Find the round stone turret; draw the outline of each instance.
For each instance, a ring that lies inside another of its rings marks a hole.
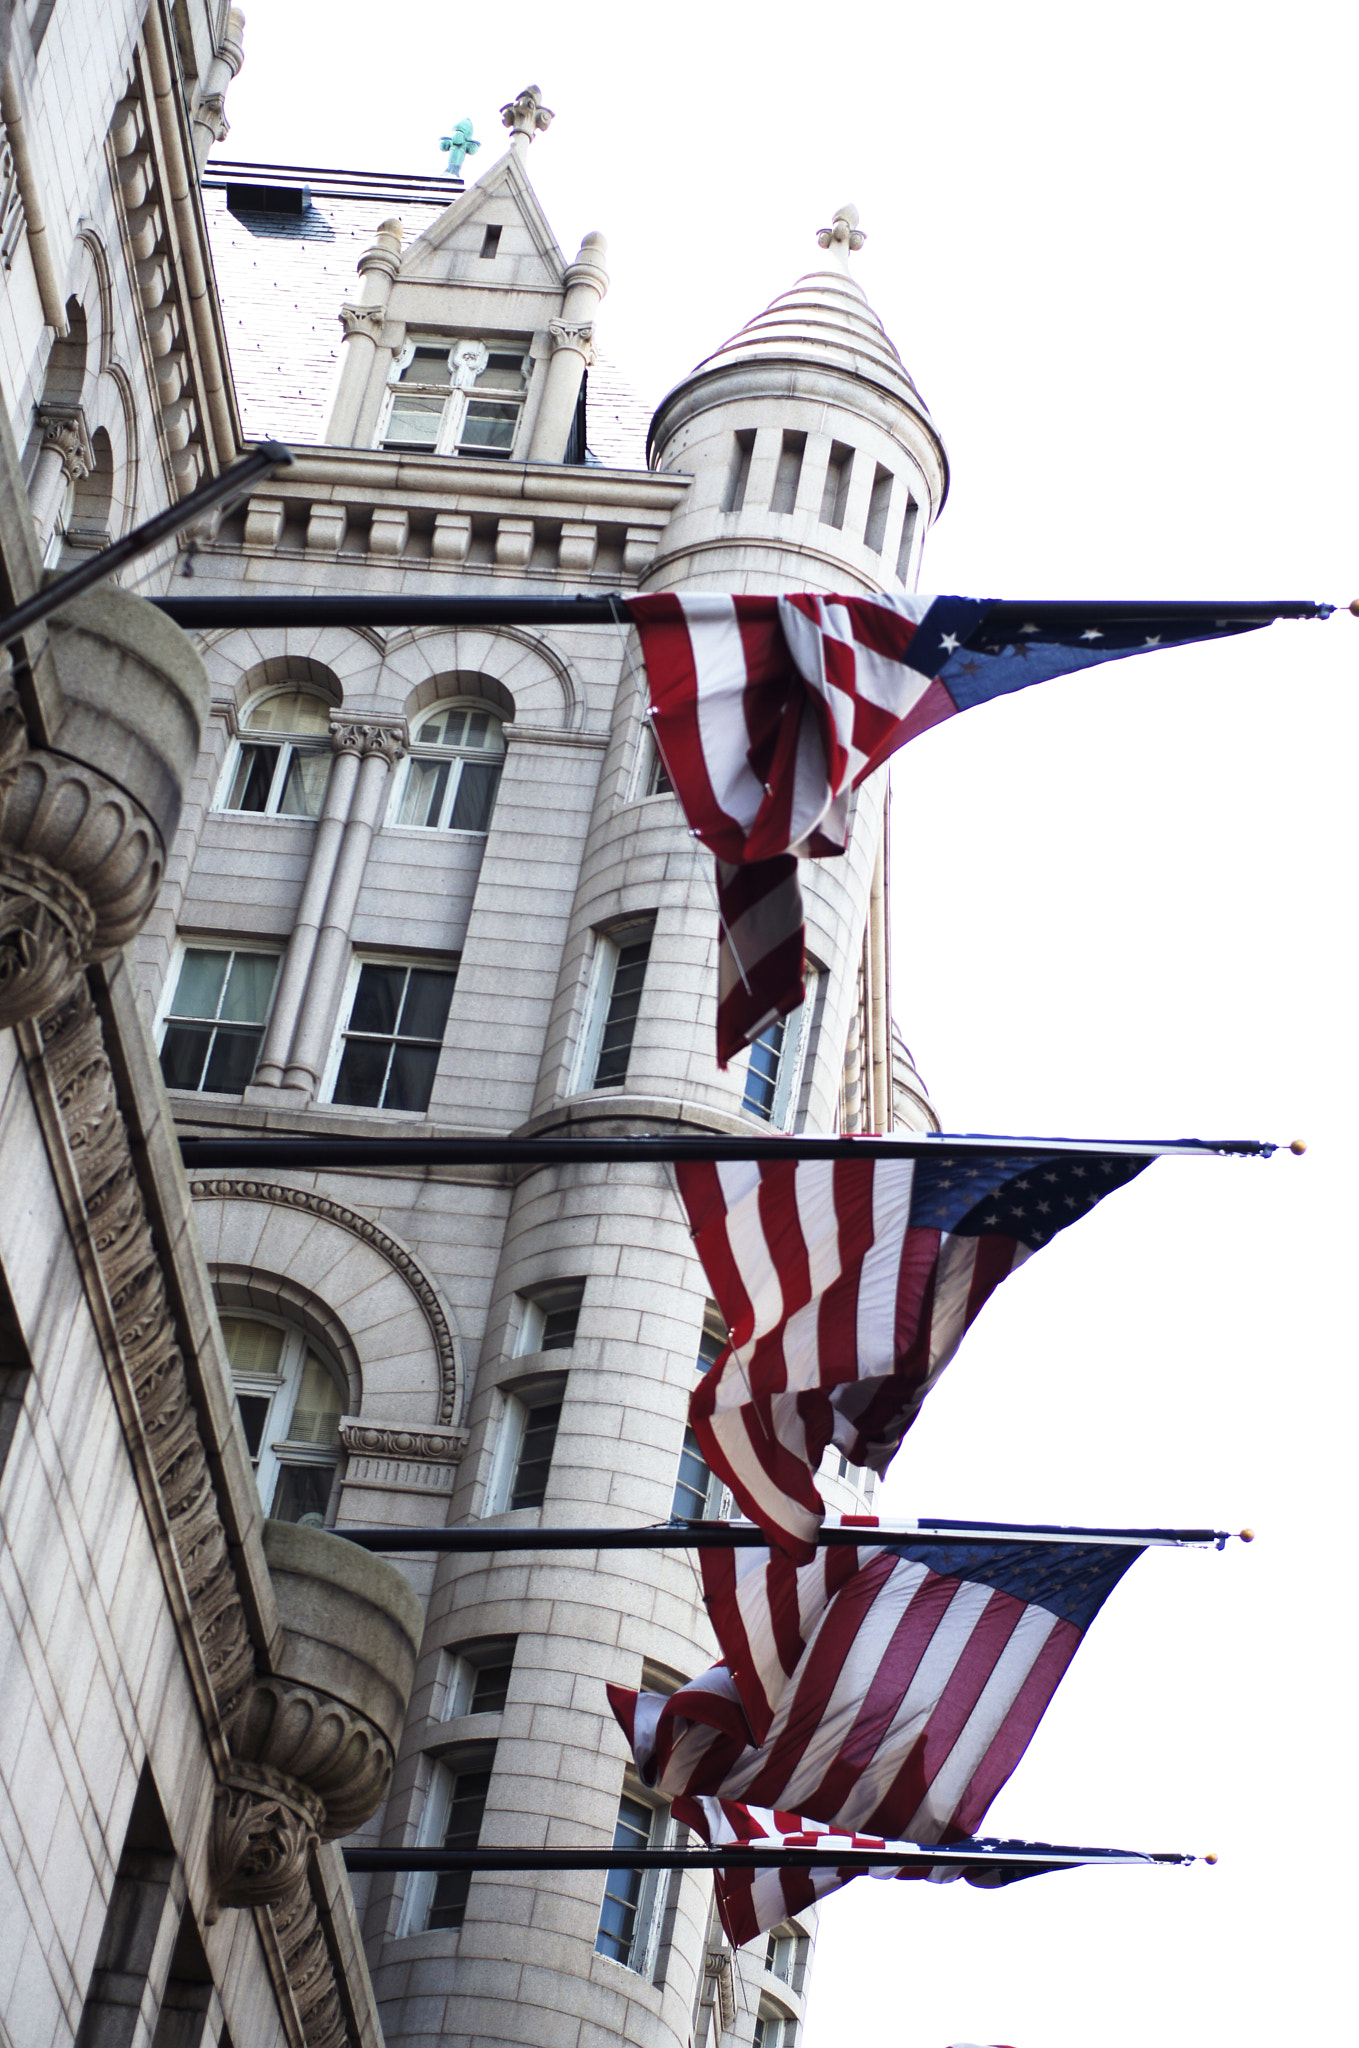
[[[805,275],[683,379],[662,402],[652,422],[648,448],[652,468],[693,473],[690,497],[674,516],[646,584],[651,589],[714,587],[755,590],[785,587],[876,591],[914,587],[924,535],[941,508],[948,485],[947,456],[927,408],[877,315],[848,269],[848,256],[864,239],[848,206],[818,238],[827,252],[821,266]]]

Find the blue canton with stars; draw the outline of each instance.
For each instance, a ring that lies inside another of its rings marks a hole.
[[[1036,1148],[1032,1154],[940,1151],[915,1162],[910,1215],[911,1228],[937,1229],[964,1236],[1004,1235],[1036,1249],[1047,1244],[1060,1230],[1089,1212],[1107,1194],[1137,1177],[1151,1162],[1149,1157],[1121,1154],[1046,1152]]]
[[[938,1575],[980,1583],[1044,1609],[1084,1630],[1118,1582],[1143,1553],[1141,1546],[1024,1544],[994,1542],[950,1543],[906,1543],[883,1545],[901,1559],[922,1564]]]
[[[1025,606],[947,596],[933,599],[904,656],[906,665],[941,681],[959,711],[1054,677],[1149,650],[1226,637],[1260,628],[1282,615],[1325,615],[1330,607],[1221,605],[1192,607],[1054,603]]]

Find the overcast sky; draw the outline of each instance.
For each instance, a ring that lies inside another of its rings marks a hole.
[[[1351,1170],[1357,1145],[1351,946],[1359,622],[1342,615],[1199,651],[1153,655],[1033,690],[954,720],[909,747],[894,764],[895,1008],[948,1128],[1084,1136],[1308,1136],[1305,1160],[1161,1162],[1035,1259],[990,1303],[897,1461],[885,1502],[901,1513],[1256,1526],[1254,1547],[1143,1558],[1101,1615],[987,1828],[1057,1842],[1221,1852],[1219,1867],[1045,1876],[1001,1894],[857,1881],[826,1908],[805,2048],[883,2038],[899,2048],[1002,2042],[1021,2048],[1267,2048],[1352,2030],[1353,1823],[1348,1540],[1355,1432]],[[952,458],[953,493],[926,553],[922,587],[995,597],[1314,598],[1344,603],[1358,591],[1352,124],[1359,49],[1352,7],[1153,0],[1120,10],[1050,0],[824,8],[519,4],[503,9],[255,0],[225,153],[246,159],[434,172],[447,124],[469,114],[484,145],[473,175],[500,154],[499,105],[533,79],[557,115],[529,167],[566,254],[593,228],[607,233],[614,283],[599,320],[602,345],[651,401],[814,261],[814,231],[851,198],[870,237],[855,270],[931,406]]]

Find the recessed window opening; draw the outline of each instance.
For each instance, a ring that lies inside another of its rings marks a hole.
[[[204,1092],[240,1095],[251,1080],[258,1057],[278,966],[278,957],[271,953],[187,946],[163,1030],[160,1063],[167,1087]]]
[[[648,730],[646,743],[649,750],[645,789],[645,796],[673,795],[673,787],[663,759],[652,732]]]
[[[480,253],[481,259],[492,260],[497,256],[502,233],[502,225],[489,225],[485,227]]]
[[[489,828],[505,752],[502,720],[483,705],[458,704],[441,706],[420,721],[393,797],[395,825],[485,834]]]
[[[809,965],[806,975],[806,1000],[786,1017],[775,1019],[751,1045],[742,1102],[743,1110],[780,1128],[787,1128],[801,1074],[806,1022],[816,986],[816,971]]]
[[[340,1448],[339,1423],[347,1405],[347,1389],[342,1375],[301,1330],[265,1319],[225,1313],[220,1318],[244,1437],[265,1513],[272,1518],[319,1528],[325,1524]]]
[[[443,1719],[452,1719],[479,1713],[499,1713],[505,1705],[513,1666],[516,1637],[506,1636],[461,1645],[449,1653],[443,1705]]]
[[[451,343],[412,341],[403,349],[390,376],[388,397],[379,438],[382,446],[393,449],[508,459],[513,452],[531,367],[527,345],[464,338]]]
[[[307,691],[290,690],[257,699],[248,706],[242,722],[245,731],[229,761],[221,809],[287,817],[316,818],[320,812],[330,768],[329,704]],[[291,736],[285,739],[255,739],[257,732]]]
[[[541,1506],[544,1500],[563,1402],[560,1394],[549,1391],[539,1396],[526,1399],[522,1437],[509,1504],[512,1509]]]
[[[461,1746],[433,1766],[420,1825],[418,1846],[469,1850],[478,1846],[494,1765],[496,1746],[492,1743]],[[401,1929],[402,1934],[462,1928],[470,1889],[470,1871],[437,1874],[421,1873],[410,1879]]]
[[[729,513],[740,511],[744,504],[755,440],[755,430],[739,430],[735,433],[732,462],[722,509]]]
[[[714,1365],[728,1341],[728,1332],[723,1318],[714,1301],[706,1305],[697,1354],[696,1367],[700,1374],[705,1373]]]
[[[521,1295],[516,1356],[549,1350],[568,1349],[574,1344],[585,1284],[584,1278],[573,1278],[534,1289]]]
[[[626,1078],[654,930],[652,921],[600,936],[590,1016],[585,1037],[582,1071],[585,1088],[622,1086]]]
[[[786,1924],[770,1933],[766,1949],[765,1969],[795,1992],[801,1991],[807,1938],[795,1925]]]
[[[651,1977],[655,1963],[660,1929],[662,1889],[661,1873],[621,1869],[606,1876],[595,1950],[643,1976]],[[655,1807],[625,1791],[620,1801],[613,1842],[614,1849],[635,1850],[668,1845],[675,1839],[675,1828],[666,1807]]]
[[[867,548],[880,553],[883,545],[894,480],[892,474],[880,465],[876,465],[864,537]]]
[[[820,520],[836,529],[843,528],[849,494],[855,452],[849,445],[837,442],[832,443],[821,503]]]
[[[791,514],[795,509],[807,438],[805,433],[784,431],[782,435],[781,450],[777,467],[770,510],[779,514]]]
[[[683,1520],[707,1520],[724,1518],[727,1511],[728,1493],[722,1482],[707,1466],[697,1439],[691,1427],[686,1426],[671,1507],[671,1518]]]
[[[371,961],[359,962],[330,1100],[337,1104],[413,1113],[425,1112],[429,1104],[456,979],[456,963],[440,968]]]
[[[908,496],[897,560],[896,575],[903,584],[910,584],[912,559],[918,522],[919,509],[912,497]]]
[[[752,2048],[795,2048],[797,2024],[793,2016],[781,2010],[771,1999],[761,1998],[753,2036]]]

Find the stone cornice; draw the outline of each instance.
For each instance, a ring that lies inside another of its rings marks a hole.
[[[297,452],[284,480],[270,480],[271,495],[316,497],[318,488],[332,488],[341,495],[396,493],[406,506],[425,496],[442,500],[456,498],[474,508],[478,499],[498,507],[507,499],[523,499],[547,514],[560,506],[560,516],[579,517],[578,507],[592,508],[597,516],[621,516],[615,508],[636,508],[638,514],[667,514],[685,498],[693,480],[686,474],[610,469],[592,465],[492,462],[365,449],[313,447]]]

